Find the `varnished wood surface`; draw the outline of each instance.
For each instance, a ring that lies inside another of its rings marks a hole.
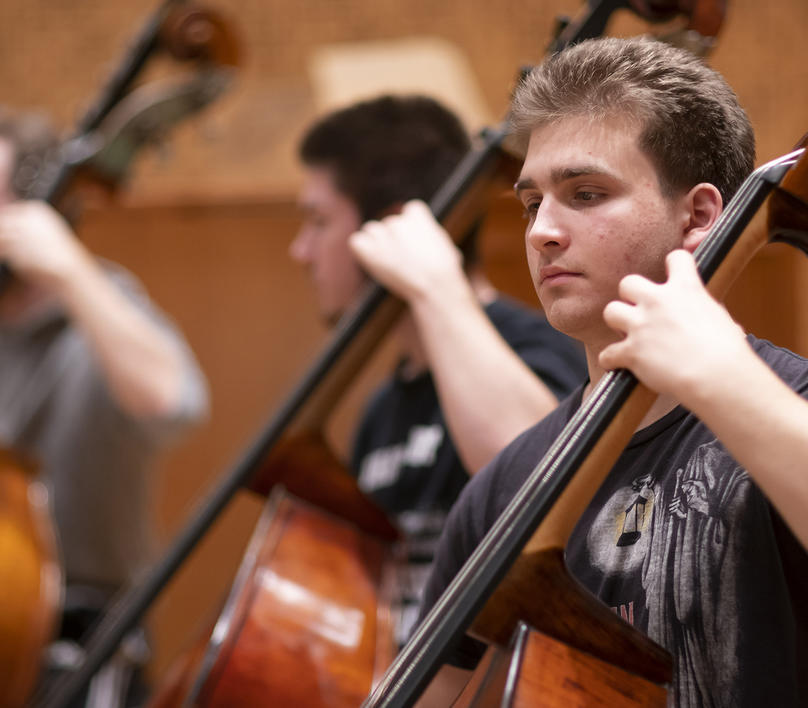
[[[374,678],[393,657],[392,626],[389,616],[392,568],[389,547],[360,533],[356,528],[284,494],[274,494],[269,500],[265,517],[256,529],[256,557],[245,557],[239,580],[214,632],[222,642],[218,648],[211,646],[216,658],[198,695],[198,705],[208,708],[248,708],[271,705],[307,708],[355,708],[369,691]]]
[[[61,609],[62,577],[53,525],[49,515],[45,487],[33,479],[32,470],[8,451],[0,450],[0,707],[5,708],[21,708],[29,696],[41,666],[44,648],[52,639],[57,628],[57,619]]]
[[[670,680],[672,669],[671,659],[667,652],[628,624],[579,584],[565,569],[562,550],[556,549],[522,555],[477,618],[472,628],[473,633],[500,646],[507,646],[520,621],[542,628],[543,632],[570,646],[586,652],[607,662],[660,683]]]
[[[663,685],[654,683],[576,650],[541,633],[526,629],[526,636],[520,637],[514,659],[518,664],[518,675],[515,684],[507,694],[504,704],[508,708],[663,708],[666,704],[666,691]],[[565,680],[558,680],[562,674]]]
[[[666,704],[666,687],[603,661],[533,629],[522,622],[514,631],[507,649],[494,645],[489,648],[462,693],[451,708],[663,708]]]

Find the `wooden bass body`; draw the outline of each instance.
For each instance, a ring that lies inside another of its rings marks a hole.
[[[224,608],[203,651],[198,650],[188,663],[197,665],[180,680],[182,685],[165,688],[151,703],[151,707],[189,705],[210,708],[248,708],[272,705],[305,708],[356,708],[393,659],[394,648],[391,608],[395,585],[395,565],[392,545],[361,531],[354,524],[292,496],[281,487],[275,488],[257,525]]]

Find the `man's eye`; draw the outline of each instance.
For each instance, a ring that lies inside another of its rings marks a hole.
[[[575,197],[576,201],[580,201],[587,202],[595,201],[601,195],[597,193],[589,191],[584,190],[576,191]]]
[[[528,219],[533,219],[537,212],[541,202],[538,200],[532,201],[524,205],[523,214],[523,218]]]

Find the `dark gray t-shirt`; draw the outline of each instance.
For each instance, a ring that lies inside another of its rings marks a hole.
[[[674,658],[675,674],[668,704],[679,707],[808,706],[808,555],[751,479],[701,422],[681,406],[635,435],[578,523],[567,548],[567,563],[574,575],[614,611],[670,651]],[[580,405],[580,389],[542,422],[519,437],[467,486],[449,518],[425,594],[424,609],[431,607]],[[796,391],[808,398],[808,361],[766,342],[749,338],[756,352]],[[455,657],[461,665],[480,648],[466,639]]]
[[[207,412],[207,386],[194,358],[177,329],[151,303],[133,278],[120,268],[104,264],[117,286],[173,338],[184,358],[182,405],[171,418],[136,419],[123,412],[112,398],[84,335],[57,310],[51,309],[14,325],[0,324],[0,445],[20,451],[34,462],[50,492],[50,502],[61,548],[67,582],[113,588],[128,580],[146,563],[153,549],[150,515],[150,467],[160,449]]]

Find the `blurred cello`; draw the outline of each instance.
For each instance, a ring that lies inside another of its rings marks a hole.
[[[175,0],[165,3],[148,24],[94,104],[79,123],[73,135],[26,165],[14,187],[20,198],[46,200],[73,222],[87,188],[112,193],[123,179],[138,149],[163,136],[173,124],[202,108],[219,95],[230,83],[237,56],[235,41],[220,16]],[[0,584],[4,588],[0,626],[0,707],[20,707],[29,695],[39,670],[44,648],[52,638],[60,616],[63,579],[58,554],[58,542],[48,511],[47,492],[43,484],[35,480],[36,464],[25,462],[9,450],[0,452]],[[178,82],[160,82],[129,90],[144,64],[159,49],[166,49],[175,60],[195,63],[197,69]],[[0,290],[15,277],[8,267],[0,263]]]

